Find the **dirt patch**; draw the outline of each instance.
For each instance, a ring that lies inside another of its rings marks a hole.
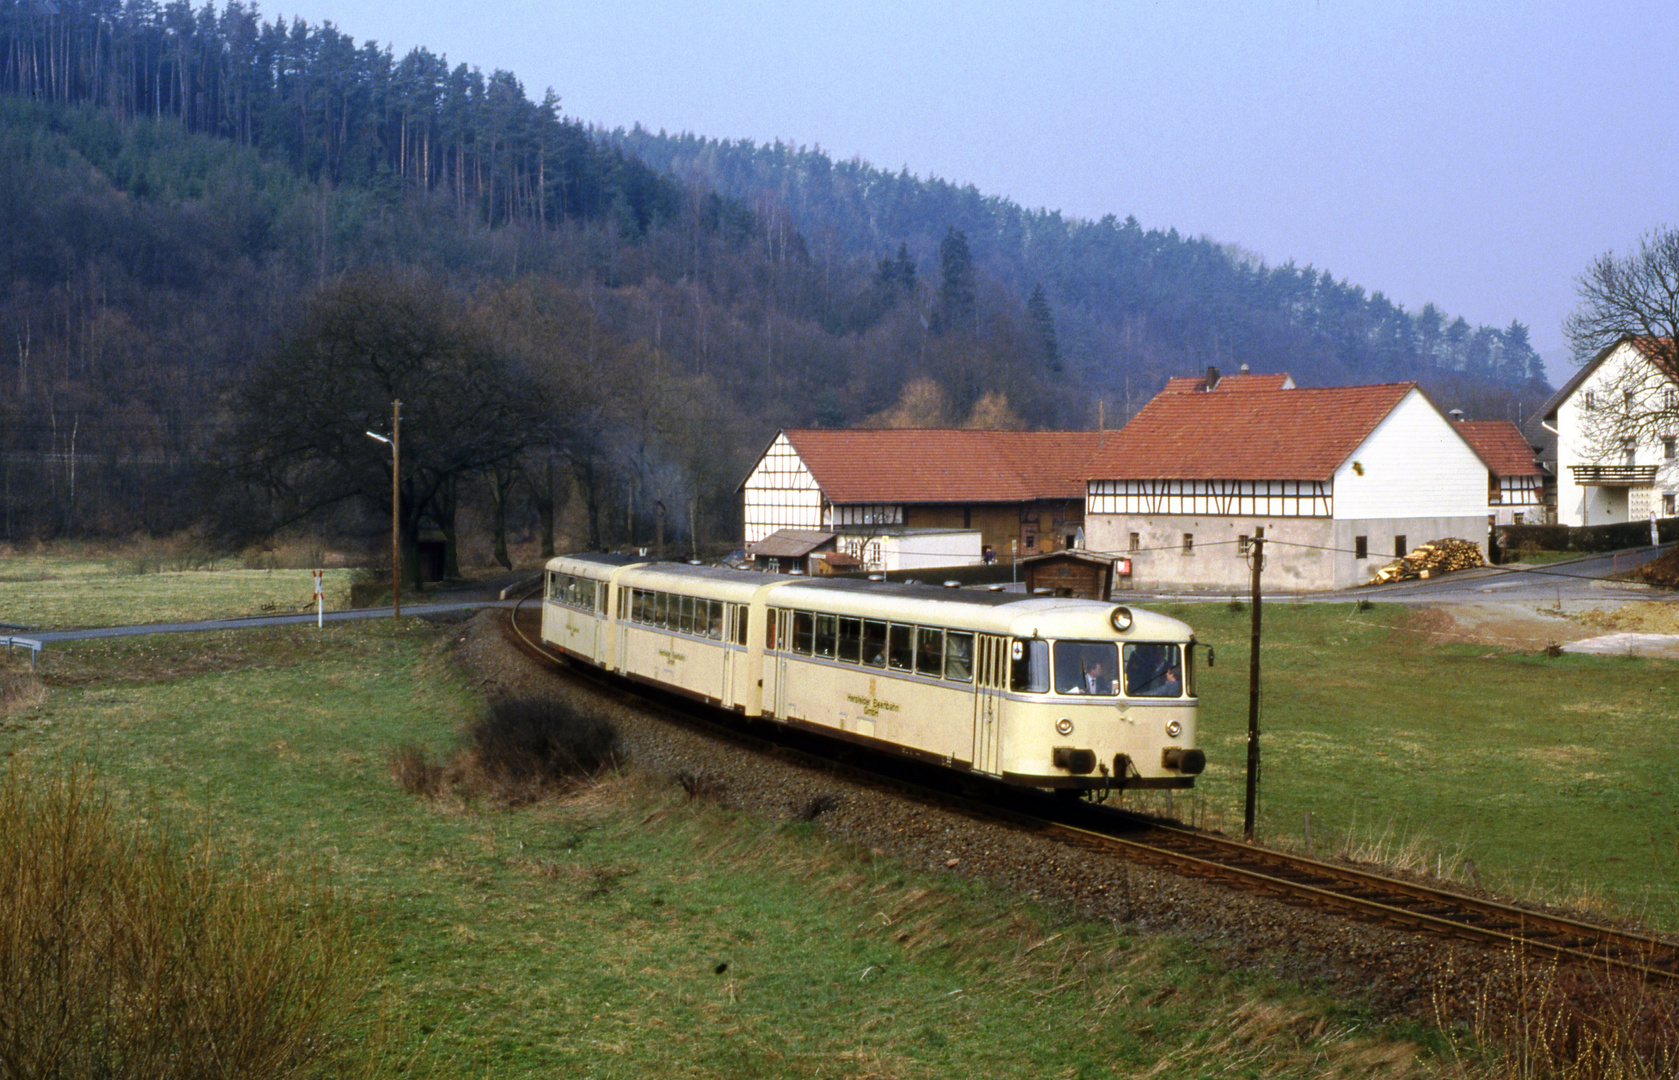
[[[1583,613],[1579,620],[1590,632],[1589,636],[1609,632],[1662,634],[1679,634],[1679,602],[1643,601],[1625,604],[1613,610],[1595,610]]]
[[[1487,603],[1418,608],[1412,611],[1402,629],[1438,643],[1468,643],[1524,652],[1544,651],[1548,646],[1579,640],[1599,632],[1576,618],[1540,611],[1528,605]]]

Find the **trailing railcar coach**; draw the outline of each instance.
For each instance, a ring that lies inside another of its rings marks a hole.
[[[1196,743],[1195,638],[1187,624],[1163,615],[1106,602],[841,579],[804,579],[604,555],[559,556],[548,563],[541,633],[546,643],[575,659],[631,680],[654,684],[750,717],[760,717],[1025,786],[1068,790],[1190,787],[1206,762]]]

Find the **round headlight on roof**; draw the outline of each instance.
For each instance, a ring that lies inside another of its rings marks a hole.
[[[1110,613],[1110,623],[1116,631],[1123,632],[1131,627],[1133,620],[1132,612],[1126,606],[1118,606]]]

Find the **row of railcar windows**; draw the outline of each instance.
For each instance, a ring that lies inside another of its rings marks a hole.
[[[725,608],[735,608],[735,628],[734,639],[737,644],[745,644],[746,607],[715,600],[649,590],[627,590],[627,618],[632,622],[677,632],[723,640],[725,635]]]
[[[590,611],[597,611],[597,592],[602,583],[590,579],[557,573],[549,573],[548,596],[553,600],[568,606]]]
[[[783,644],[786,652],[961,682],[973,682],[974,633],[806,612],[792,611],[790,639]],[[769,620],[766,646],[776,650],[778,617]]]

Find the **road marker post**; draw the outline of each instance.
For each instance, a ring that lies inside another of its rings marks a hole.
[[[324,571],[316,568],[313,573],[314,598],[317,605],[317,628],[321,629],[324,624],[324,598],[323,579]]]

